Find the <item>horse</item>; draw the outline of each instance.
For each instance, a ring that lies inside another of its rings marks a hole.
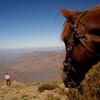
[[[61,37],[65,45],[66,54],[65,59],[63,63],[63,76],[62,74],[64,85],[65,83],[65,87],[72,88],[78,87],[81,86],[81,81],[85,79],[85,74],[89,71],[92,66],[100,61],[100,5],[96,5],[96,6],[91,7],[85,10],[80,10],[72,11],[74,10],[65,9],[64,7],[60,8],[61,15],[62,13],[66,20],[64,26],[64,28],[62,32],[62,36]]]

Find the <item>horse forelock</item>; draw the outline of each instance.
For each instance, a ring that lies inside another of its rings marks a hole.
[[[64,28],[62,32],[61,38],[62,40],[67,39],[68,40],[70,34],[70,30],[71,24],[69,21],[66,21],[64,25]]]

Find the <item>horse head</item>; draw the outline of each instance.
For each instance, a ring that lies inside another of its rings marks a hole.
[[[74,11],[63,8],[60,9],[60,11],[64,16],[66,19],[66,20],[62,34],[62,40],[64,41],[66,49],[66,55],[65,59],[63,63],[64,66],[63,71],[63,81],[66,87],[77,87],[85,77],[85,75],[93,65],[100,61],[100,5],[93,7],[83,11]]]

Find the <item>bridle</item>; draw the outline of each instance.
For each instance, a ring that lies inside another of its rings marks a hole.
[[[66,75],[67,73],[67,78],[66,76],[64,80],[63,80],[65,84],[66,87],[79,87],[80,86],[80,82],[78,80],[76,81],[72,78],[71,73],[75,73],[73,74],[76,78],[77,76],[78,75],[76,70],[72,65],[72,55],[73,49],[76,44],[76,43],[80,43],[83,47],[91,53],[95,55],[100,57],[100,54],[96,53],[96,52],[91,50],[91,48],[90,48],[84,43],[83,39],[87,39],[88,38],[84,35],[78,34],[78,27],[81,22],[80,23],[80,19],[88,12],[86,11],[85,11],[81,13],[76,23],[77,24],[71,24],[71,29],[72,37],[71,41],[67,43],[66,51],[66,55],[65,59],[63,63],[64,69],[63,67],[63,71]],[[66,39],[63,41],[66,42]]]

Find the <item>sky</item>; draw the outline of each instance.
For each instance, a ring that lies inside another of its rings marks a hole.
[[[0,49],[5,48],[21,48],[46,47],[55,47],[62,46],[64,45],[60,38],[63,27],[65,20],[65,19],[61,13],[59,11],[60,8],[63,7],[73,10],[83,10],[89,7],[93,6],[97,4],[100,4],[100,0],[0,0]]]

